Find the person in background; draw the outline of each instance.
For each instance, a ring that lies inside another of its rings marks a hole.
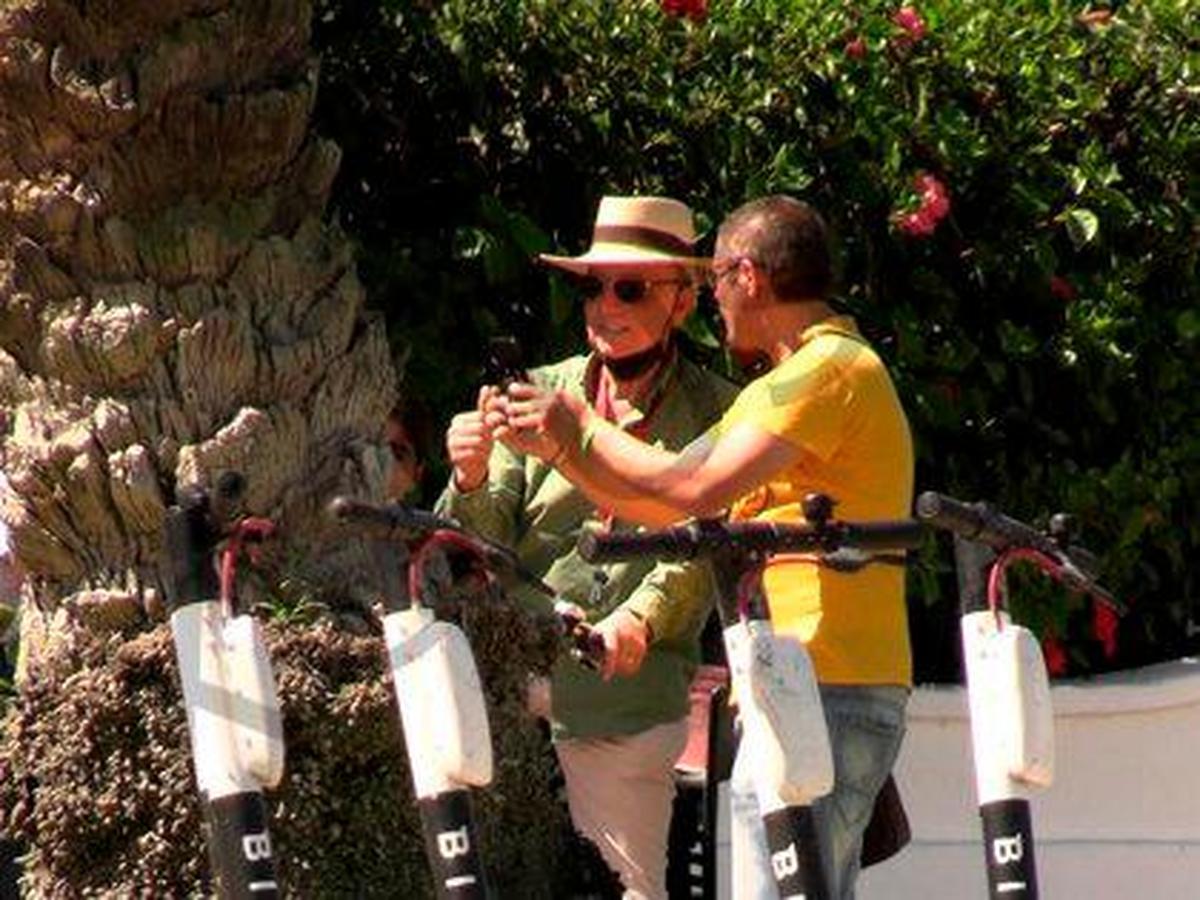
[[[849,317],[831,307],[832,256],[824,221],[810,206],[787,196],[769,196],[741,206],[721,224],[710,272],[731,355],[742,364],[768,370],[743,390],[718,425],[680,453],[637,440],[636,436],[611,426],[571,393],[518,384],[491,400],[484,420],[494,436],[515,448],[549,461],[597,503],[635,521],[655,525],[728,511],[731,520],[803,521],[802,500],[810,492],[826,493],[837,501],[837,516],[849,520],[895,520],[910,515],[914,474],[910,428],[888,371]],[[834,757],[834,790],[815,805],[832,898],[853,899],[863,836],[876,797],[890,772],[902,740],[912,673],[902,568],[880,564],[849,574],[822,566],[811,556],[774,556],[764,571],[764,586],[776,634],[806,643],[818,679]],[[740,899],[777,897],[748,759],[739,755],[731,781],[734,896]]]
[[[593,842],[623,883],[627,897],[665,898],[666,847],[674,792],[673,767],[686,741],[689,684],[698,654],[698,635],[712,607],[712,573],[702,564],[658,564],[650,560],[604,567],[604,584],[593,579],[593,568],[578,556],[576,545],[582,529],[631,527],[606,507],[594,505],[546,461],[497,444],[483,411],[499,391],[495,385],[480,389],[477,407],[453,418],[445,440],[453,474],[437,508],[484,536],[515,548],[524,566],[551,585],[561,597],[581,607],[606,643],[604,670],[594,672],[567,658],[560,659],[549,679],[548,716],[574,825]],[[694,256],[695,231],[691,209],[676,200],[656,197],[604,197],[599,206],[590,250],[578,257],[542,256],[540,261],[563,272],[582,296],[589,352],[533,371],[529,376],[546,390],[566,393],[618,430],[676,451],[717,420],[735,393],[733,386],[682,357],[674,334],[695,307],[697,282],[706,262]],[[546,600],[530,591],[517,598],[543,607]]]
[[[420,503],[425,493],[423,487],[428,471],[427,461],[430,457],[433,443],[429,420],[425,408],[412,397],[406,397],[396,403],[388,415],[385,426],[385,441],[391,457],[386,486],[387,499],[397,502]]]

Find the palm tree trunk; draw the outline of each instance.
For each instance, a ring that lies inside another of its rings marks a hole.
[[[354,581],[351,557],[326,534],[321,507],[333,493],[381,496],[384,463],[376,448],[397,386],[383,324],[366,313],[348,238],[321,218],[339,161],[338,148],[309,133],[318,69],[308,47],[311,4],[305,0],[0,0],[0,463],[9,483],[0,510],[25,579],[22,589],[25,687],[0,744],[0,829],[32,840],[30,886],[38,894],[176,895],[195,892],[204,882],[198,811],[163,610],[162,520],[178,489],[237,470],[247,477],[246,509],[277,521],[293,572],[336,601]],[[420,858],[420,832],[401,836],[376,828],[369,850],[329,842],[360,817],[359,799],[381,810],[365,829],[406,805],[389,687],[381,678],[378,641],[325,631],[291,636],[272,631],[290,737],[300,745],[281,795],[289,806],[280,855],[294,888],[319,889],[322,871],[338,870],[341,886],[352,887],[354,874]],[[337,750],[340,773],[320,764]],[[390,884],[423,881],[422,868]]]
[[[0,461],[12,487],[2,507],[16,556],[28,574],[24,624],[33,667],[55,629],[48,621],[120,625],[156,609],[162,594],[159,528],[175,490],[237,469],[248,477],[247,508],[277,520],[298,545],[292,558],[330,563],[331,555],[314,551],[322,536],[320,501],[338,490],[367,496],[381,490],[380,465],[372,449],[395,393],[395,379],[382,323],[366,315],[347,237],[320,218],[339,162],[337,147],[308,133],[318,68],[308,49],[311,4],[302,0],[170,0],[88,3],[21,0],[0,9],[0,408]],[[335,559],[317,581],[347,584]]]
[[[11,486],[0,492],[0,514],[25,577],[21,591],[25,681],[0,734],[0,831],[28,841],[27,887],[37,896],[191,896],[207,885],[199,813],[164,607],[162,517],[181,486],[212,485],[232,469],[247,476],[246,509],[279,523],[290,583],[328,603],[354,606],[359,556],[324,525],[322,507],[334,493],[381,496],[385,462],[376,448],[397,386],[383,324],[366,313],[347,238],[321,218],[339,162],[338,148],[309,133],[318,70],[308,48],[312,2],[292,0],[0,0],[0,464]],[[337,621],[305,629],[274,624],[268,630],[288,742],[287,774],[271,804],[282,883],[298,896],[419,896],[429,892],[427,868],[379,639],[337,627]],[[547,745],[522,706],[527,665],[542,650],[517,650],[531,623],[501,603],[464,613],[485,680],[499,770],[495,789],[479,798],[485,845],[502,896],[547,897],[564,894],[564,813],[548,779]]]

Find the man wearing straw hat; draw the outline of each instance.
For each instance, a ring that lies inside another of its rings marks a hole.
[[[515,547],[524,565],[581,608],[605,640],[608,652],[602,672],[592,672],[570,659],[560,659],[549,679],[548,702],[543,701],[565,780],[572,820],[622,880],[627,897],[665,898],[666,848],[674,790],[673,767],[685,744],[689,681],[698,655],[698,635],[711,607],[712,578],[704,565],[642,562],[606,566],[607,583],[598,589],[593,567],[577,557],[576,542],[583,528],[630,526],[594,505],[548,463],[495,443],[481,412],[498,388],[483,387],[475,410],[454,417],[446,437],[453,476],[437,507],[485,536]],[[709,261],[694,256],[695,233],[691,209],[676,200],[654,197],[604,197],[599,206],[590,249],[579,257],[541,255],[541,262],[565,272],[583,301],[589,352],[534,371],[530,378],[546,390],[570,393],[615,427],[671,450],[678,450],[716,421],[736,392],[730,384],[681,357],[673,334],[695,307],[695,288]],[[530,594],[530,604],[545,601]]]
[[[839,516],[848,520],[894,520],[910,514],[913,484],[913,446],[907,419],[884,363],[859,332],[853,320],[831,304],[831,249],[825,222],[815,210],[794,198],[780,195],[749,201],[726,218],[719,229],[710,274],[733,358],[766,371],[743,390],[717,427],[679,454],[629,439],[565,393],[549,394],[530,385],[517,385],[491,403],[486,416],[498,439],[549,460],[596,499],[635,521],[656,525],[727,510],[731,518],[786,522],[802,520],[802,497],[815,490],[836,498]],[[776,633],[804,642],[814,663],[834,755],[834,792],[818,800],[816,812],[832,899],[853,900],[863,838],[875,799],[893,766],[904,733],[911,664],[902,569],[875,565],[853,574],[833,571],[808,554],[775,557],[764,571],[763,582]],[[731,781],[734,896],[740,899],[778,897],[747,758],[740,754]]]

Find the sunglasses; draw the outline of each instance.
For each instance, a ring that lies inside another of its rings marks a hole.
[[[631,305],[640,302],[648,295],[651,286],[660,284],[679,285],[685,283],[675,279],[656,280],[625,277],[603,278],[593,275],[569,275],[567,281],[576,294],[586,300],[596,299],[603,295],[607,287],[611,286],[612,293],[620,303]]]

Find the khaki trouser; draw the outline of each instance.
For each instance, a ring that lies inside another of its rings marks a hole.
[[[625,888],[625,897],[666,900],[666,863],[668,837],[675,787],[673,768],[688,738],[686,718],[636,734],[622,737],[563,740],[555,745],[565,781],[571,816],[576,829],[596,845],[607,864],[618,874]]]

